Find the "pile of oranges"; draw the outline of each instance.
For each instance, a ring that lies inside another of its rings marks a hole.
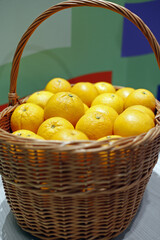
[[[12,114],[11,119],[11,127],[13,134],[22,137],[29,138],[35,138],[41,140],[60,140],[64,141],[81,140],[104,140],[109,138],[135,136],[148,131],[155,126],[155,116],[156,100],[153,94],[149,91],[145,89],[135,89],[126,87],[116,90],[112,84],[105,82],[99,82],[94,84],[87,82],[79,82],[72,86],[68,81],[62,78],[54,78],[48,82],[44,90],[36,92],[29,96],[26,102],[17,107]]]

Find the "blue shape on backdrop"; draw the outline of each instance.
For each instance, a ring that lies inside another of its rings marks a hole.
[[[131,22],[125,18],[124,19],[123,29],[122,44],[122,51],[121,53],[122,57],[136,56],[151,53],[153,52],[147,40],[139,29]],[[160,44],[160,0],[155,0],[155,1],[139,3],[128,3],[124,6],[140,17],[150,29],[153,33],[157,39]]]
[[[160,85],[158,85],[157,90],[157,98],[160,102]]]

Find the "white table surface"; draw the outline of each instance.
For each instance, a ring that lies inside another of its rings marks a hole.
[[[29,234],[21,230],[21,229],[17,224],[15,219],[6,200],[4,190],[2,185],[1,176],[0,178],[0,240],[35,240],[38,238],[33,237]],[[136,235],[136,239],[135,238],[132,234],[132,232],[135,227],[136,226],[132,226],[131,229],[130,229],[126,231],[130,231],[130,235],[128,237],[128,232],[124,234],[120,235],[121,236],[114,239],[116,240],[147,240],[145,239],[153,240],[153,238],[149,236],[148,237],[148,233],[152,236],[154,235],[154,240],[160,240],[160,235],[155,235],[155,231],[154,234],[151,230],[149,230],[147,226],[146,230],[143,221],[142,227],[139,224],[139,229],[141,227],[142,229],[143,227],[142,232],[144,232],[144,236],[142,239],[142,236],[138,234]],[[159,153],[159,158],[157,163],[155,167],[154,168],[153,173],[157,173],[154,175],[158,176],[158,188],[160,188],[160,155]],[[155,227],[157,226],[159,229],[160,225],[159,221],[160,219],[160,207],[159,202],[160,204],[160,199],[158,199],[158,215],[154,217],[155,216],[150,216],[153,217],[149,220],[154,221],[155,221]],[[153,204],[152,199],[149,200],[151,200],[149,204],[152,202],[152,209],[154,206],[154,202]],[[130,225],[137,225],[137,221],[141,224],[139,220],[135,221],[136,223]],[[149,187],[152,189],[154,186],[154,182],[153,185]],[[141,212],[143,212],[143,208],[147,208],[143,206]],[[153,193],[151,192],[153,191],[149,191],[150,195]],[[147,224],[151,224],[150,222],[148,223],[146,222],[146,227]],[[157,209],[154,209],[156,213],[157,213]],[[159,220],[157,220],[157,216],[159,217]],[[154,195],[156,193],[154,192],[153,192]],[[137,231],[141,231],[141,229]],[[149,196],[151,198],[153,197]]]

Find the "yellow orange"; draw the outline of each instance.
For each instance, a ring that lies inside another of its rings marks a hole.
[[[149,108],[153,111],[155,110],[156,102],[154,95],[149,91],[145,89],[138,89],[134,91],[127,97],[127,98],[125,102],[125,108],[127,108],[133,105],[141,105],[145,106]]]
[[[20,129],[22,130],[18,130],[12,133],[13,134],[20,137],[28,138],[32,138],[37,139],[44,140],[44,138],[40,136],[39,136],[33,132],[29,130]]]
[[[63,92],[66,91],[70,91],[71,87],[71,85],[66,79],[62,78],[54,78],[48,82],[45,88],[46,91],[51,91],[49,92],[55,93],[63,91]]]
[[[37,92],[36,92],[29,96],[28,100],[27,98],[27,103],[34,103],[38,105],[43,108],[44,108],[46,104],[50,98],[52,95],[53,97],[53,93],[52,93],[48,91],[39,91]]]
[[[121,136],[119,135],[110,135],[103,137],[97,140],[99,141],[113,139],[114,140],[116,138],[121,138]]]
[[[98,82],[94,84],[96,85],[95,86],[99,94],[106,93],[115,93],[116,90],[115,89],[113,85],[107,82]]]
[[[105,114],[105,115],[109,117],[113,124],[115,120],[118,116],[118,114],[115,109],[109,106],[101,104],[98,105],[95,105],[89,108],[86,112],[87,113],[94,111],[100,112]]]
[[[118,116],[114,123],[114,133],[115,135],[119,135],[123,137],[135,136],[148,131],[155,126],[153,119],[147,114],[138,110],[129,110],[125,111]]]
[[[96,88],[93,83],[87,82],[78,82],[80,83],[76,83],[71,89],[71,92],[75,94],[80,97],[81,100],[89,107],[90,107],[92,102],[98,94],[98,92]]]
[[[39,106],[35,104],[31,103],[25,103],[20,105],[13,111],[11,118],[11,128],[13,132],[17,130],[24,129],[32,131],[36,134],[39,127],[44,120],[44,110]]]
[[[123,98],[124,101],[135,89],[133,88],[128,87],[124,87],[119,89],[116,91],[116,94]]]
[[[53,117],[51,118],[50,118],[44,121],[40,126],[38,130],[37,134],[47,140],[52,140],[53,135],[60,130],[65,128],[70,129],[74,129],[73,125],[67,120],[63,118],[59,117]]]
[[[69,129],[63,129],[59,131],[53,135],[52,140],[61,140],[65,141],[80,140],[88,140],[88,137],[82,132],[77,130]]]
[[[77,130],[81,131],[87,135],[89,139],[94,140],[96,140],[104,136],[113,134],[112,133],[112,131],[113,125],[109,117],[108,117],[103,113],[98,112],[94,111],[95,112],[91,112],[87,113],[80,118],[76,125],[76,130]]]
[[[80,98],[76,95],[72,93],[68,92],[61,92],[54,94],[49,100],[47,103],[45,108],[44,109],[44,113],[45,119],[46,119],[57,116],[58,117],[62,117],[66,119],[74,125],[75,125],[80,118],[84,113],[84,105]]]
[[[86,114],[86,111],[90,108],[84,103],[83,102],[84,106],[84,110]]]
[[[119,115],[123,110],[124,108],[124,102],[122,98],[116,94],[114,93],[104,93],[99,95],[93,100],[92,105],[92,106],[102,104],[109,106],[115,109]]]
[[[134,109],[137,110],[138,110],[147,114],[154,120],[155,118],[155,116],[152,110],[149,108],[142,105],[135,105],[128,107],[125,111]]]

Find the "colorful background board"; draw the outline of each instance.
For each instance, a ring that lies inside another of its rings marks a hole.
[[[134,43],[133,38],[128,31],[132,32],[132,22],[131,25],[131,31],[126,20],[120,15],[105,9],[89,7],[79,7],[59,12],[52,16],[39,26],[27,44],[24,51],[21,62],[17,85],[17,94],[21,97],[28,95],[37,90],[43,89],[48,81],[55,77],[63,77],[67,79],[71,79],[90,74],[95,73],[111,72],[111,80],[114,85],[130,86],[136,88],[146,88],[153,92],[158,98],[158,85],[160,85],[160,72],[155,57],[143,36],[139,30],[134,31],[134,37],[138,42]],[[49,7],[61,1],[59,0],[34,1],[16,0],[12,3],[4,0],[0,0],[0,29],[1,33],[0,38],[0,88],[1,92],[0,97],[0,106],[8,101],[8,97],[11,63],[16,46],[20,38],[27,28],[37,16]],[[132,3],[128,0],[112,0],[114,2],[127,7],[140,16],[150,27],[159,41],[159,32],[160,18],[158,14],[160,2],[153,0],[133,0]],[[137,38],[142,35],[142,44]],[[147,46],[144,48],[144,40]],[[137,6],[139,6],[137,13]]]

